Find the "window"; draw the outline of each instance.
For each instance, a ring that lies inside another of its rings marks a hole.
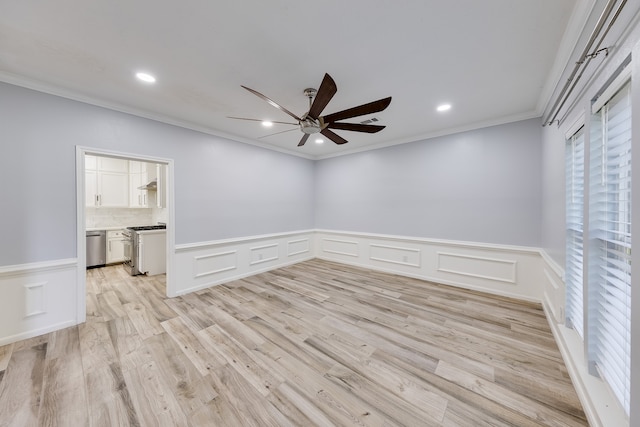
[[[590,136],[589,195],[589,215],[588,296],[587,339],[588,357],[592,373],[597,373],[606,380],[628,414],[630,407],[630,326],[631,266],[631,83],[627,83],[593,113]]]
[[[566,325],[575,329],[581,337],[584,337],[583,316],[583,235],[584,229],[583,225],[584,193],[584,159],[585,149],[584,126],[567,141],[565,150],[566,172],[566,259],[565,267],[566,275]]]

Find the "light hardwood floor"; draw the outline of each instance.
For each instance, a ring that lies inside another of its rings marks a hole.
[[[0,426],[329,426],[333,425],[360,426],[583,426],[588,424],[540,306],[533,304],[318,260],[313,260],[172,299],[166,299],[164,277],[127,276],[120,265],[87,271],[87,323],[0,348]]]

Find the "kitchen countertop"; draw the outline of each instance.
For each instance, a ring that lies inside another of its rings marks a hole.
[[[100,231],[105,230],[103,231],[121,230],[126,229],[126,227],[120,226],[113,226],[111,227],[96,227],[86,228],[86,231]]]
[[[140,230],[135,232],[139,235],[142,234],[155,234],[166,233],[166,229],[156,229],[154,230]]]
[[[86,228],[86,231],[100,231],[105,230],[103,231],[123,230],[127,228],[127,227],[140,226],[148,226],[148,224],[144,224],[146,225],[133,225],[121,226],[101,227],[94,227]],[[166,231],[163,229],[159,231]],[[156,225],[158,224],[153,224]]]

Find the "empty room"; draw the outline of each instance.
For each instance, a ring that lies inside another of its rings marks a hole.
[[[315,4],[289,0],[228,2],[0,0],[0,377],[0,426],[634,426],[639,424],[640,296],[633,288],[632,262],[640,263],[631,224],[640,222],[640,186],[632,186],[632,171],[640,169],[633,136],[640,131],[640,62],[640,1],[635,0],[327,1]]]

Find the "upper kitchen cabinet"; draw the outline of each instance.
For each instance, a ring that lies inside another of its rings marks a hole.
[[[99,157],[87,155],[85,158],[85,202],[87,207],[129,207],[129,163],[127,160],[104,157]]]
[[[141,188],[148,183],[148,174],[147,172],[148,164],[144,162],[134,161],[129,161],[129,207],[136,208],[144,208],[148,207],[148,197],[147,190]]]
[[[166,165],[134,161],[130,161],[130,207],[137,208],[162,208],[166,207]]]
[[[156,190],[149,193],[151,198],[149,202],[153,204],[153,207],[160,208],[166,208],[167,190],[167,165],[159,164],[152,164],[153,170],[153,177],[149,171],[150,180],[154,180],[156,184]]]

